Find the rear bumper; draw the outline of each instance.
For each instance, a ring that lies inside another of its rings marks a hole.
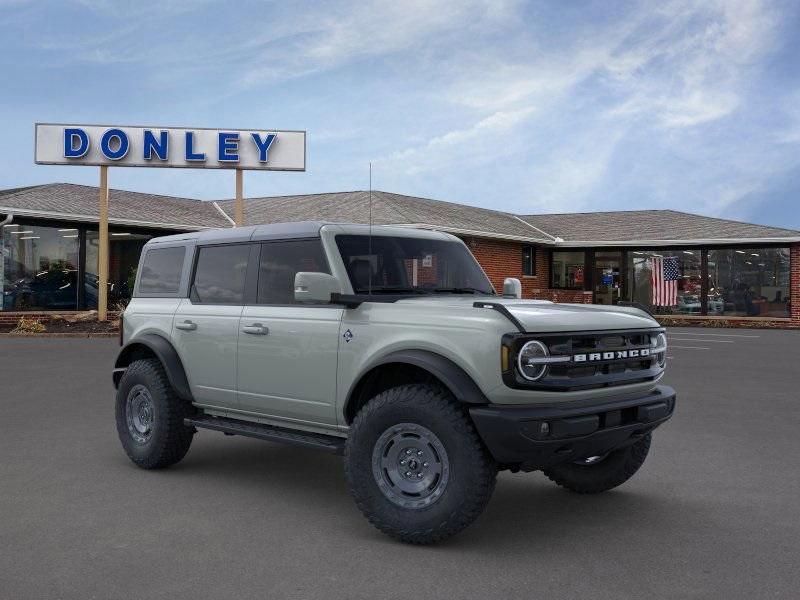
[[[672,416],[675,406],[676,392],[668,386],[658,386],[650,392],[637,398],[621,400],[608,400],[589,406],[560,406],[554,407],[485,405],[470,408],[470,414],[481,437],[496,461],[504,466],[518,467],[525,471],[542,469],[587,457],[600,455],[636,442]]]

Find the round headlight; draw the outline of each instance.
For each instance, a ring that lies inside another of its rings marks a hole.
[[[545,374],[547,370],[547,363],[539,363],[537,359],[545,358],[549,356],[549,352],[546,345],[536,339],[525,344],[521,349],[518,355],[517,362],[520,374],[526,379],[530,381],[535,381],[541,379]]]
[[[655,354],[658,365],[663,368],[665,366],[666,362],[667,338],[665,333],[660,333],[653,338],[652,339],[652,346],[655,351]]]

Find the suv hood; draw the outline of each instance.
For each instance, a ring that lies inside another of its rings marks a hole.
[[[440,307],[449,306],[461,308],[471,308],[475,302],[484,302],[504,305],[524,327],[527,332],[589,331],[619,329],[634,329],[660,327],[659,323],[645,312],[637,308],[586,304],[563,304],[540,300],[523,300],[489,296],[469,295],[455,296],[427,296],[404,299],[398,302]]]

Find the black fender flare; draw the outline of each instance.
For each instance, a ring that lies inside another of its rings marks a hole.
[[[170,342],[162,336],[154,333],[147,333],[130,340],[120,351],[115,362],[113,379],[115,388],[117,387],[124,371],[130,364],[137,348],[144,347],[153,353],[161,363],[167,375],[169,381],[178,396],[184,400],[192,400],[191,392],[182,362],[177,352]]]
[[[490,403],[487,398],[468,373],[453,361],[441,355],[431,351],[411,349],[392,352],[369,364],[358,376],[348,392],[345,408],[345,413],[362,381],[375,369],[382,365],[393,364],[409,364],[420,368],[428,372],[439,380],[454,396],[458,401],[470,404],[483,405]]]

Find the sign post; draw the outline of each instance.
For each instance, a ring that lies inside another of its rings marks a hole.
[[[244,225],[243,187],[243,171],[240,169],[236,169],[236,183],[235,188],[236,192],[235,201],[235,216],[234,220],[238,228]]]
[[[306,135],[305,131],[256,130],[127,126],[83,125],[36,123],[35,128],[35,164],[94,166],[100,166],[100,181],[98,223],[99,228],[98,279],[98,320],[107,320],[109,265],[109,209],[108,166],[225,169],[235,169],[235,226],[244,226],[243,170],[286,171],[306,171]]]
[[[98,222],[99,234],[98,265],[98,321],[107,321],[108,276],[109,256],[109,239],[108,216],[109,202],[108,179],[108,167],[104,165],[100,167],[99,198],[99,218]]]

